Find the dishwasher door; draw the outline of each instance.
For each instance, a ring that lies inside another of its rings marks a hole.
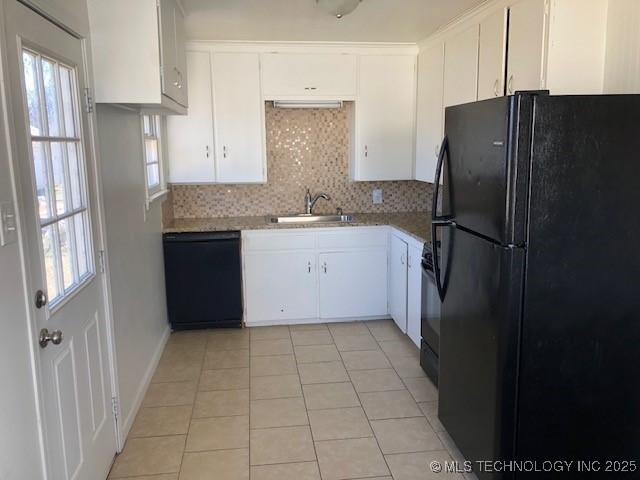
[[[165,234],[163,238],[165,262],[165,274],[168,316],[173,329],[180,330],[205,328],[242,327],[242,290],[240,232],[214,232],[212,233],[191,233]]]

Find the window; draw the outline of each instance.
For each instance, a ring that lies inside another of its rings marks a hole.
[[[87,185],[81,128],[77,80],[75,68],[25,47],[22,53],[25,97],[30,127],[31,155],[34,170],[36,202],[41,230],[41,239],[48,296],[52,307],[88,281],[94,272],[91,232],[87,196]]]
[[[164,188],[163,181],[160,136],[160,117],[157,115],[142,115],[142,125],[144,141],[144,161],[147,195],[147,201],[149,202],[163,192]]]

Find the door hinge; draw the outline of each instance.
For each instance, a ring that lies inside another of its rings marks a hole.
[[[105,273],[106,269],[105,255],[105,251],[104,250],[100,250],[99,252],[98,250],[98,265],[100,272],[101,273]]]
[[[119,402],[117,397],[112,397],[112,411],[113,415],[116,420],[119,418]]]
[[[90,114],[93,113],[94,109],[94,101],[91,93],[91,89],[89,88],[85,88],[84,90],[85,104],[85,109],[86,113]]]

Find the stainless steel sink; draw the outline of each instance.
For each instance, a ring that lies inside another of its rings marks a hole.
[[[271,223],[348,223],[353,221],[353,215],[314,215],[301,214],[297,215],[283,216],[271,217]]]

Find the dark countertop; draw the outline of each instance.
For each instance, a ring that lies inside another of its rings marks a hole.
[[[301,223],[285,224],[270,223],[271,216],[217,217],[207,218],[183,218],[175,219],[163,227],[163,233],[201,232],[243,230],[278,229],[351,227],[388,225],[396,228],[424,243],[431,241],[431,216],[429,212],[401,212],[397,213],[353,213],[353,221],[348,223],[327,223],[305,224]]]

